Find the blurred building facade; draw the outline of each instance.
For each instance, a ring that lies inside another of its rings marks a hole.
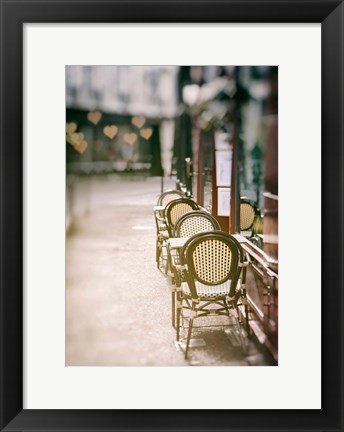
[[[174,118],[176,114],[176,77],[178,68],[174,66],[66,66],[66,106],[70,109],[98,110],[103,112],[127,115],[144,115],[149,118]]]
[[[66,121],[74,138],[67,137],[67,158],[67,168],[72,172],[82,172],[86,173],[122,171],[129,168],[148,171],[155,175],[170,174],[174,129],[174,119],[177,113],[177,78],[178,68],[174,66],[66,66]]]

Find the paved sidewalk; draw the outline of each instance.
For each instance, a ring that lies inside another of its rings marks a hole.
[[[192,336],[204,345],[190,350],[190,359],[185,362],[182,352],[175,346],[175,332],[171,324],[171,298],[168,278],[157,270],[155,262],[155,227],[152,209],[160,193],[160,178],[150,178],[135,180],[128,177],[109,176],[83,180],[75,189],[75,197],[77,220],[76,228],[67,236],[66,259],[67,276],[66,297],[66,366],[89,366],[170,366],[201,365],[266,365],[268,361],[250,342],[250,355],[244,357],[233,339],[224,332],[224,328],[195,330]],[[174,183],[170,181],[164,188],[173,188]]]

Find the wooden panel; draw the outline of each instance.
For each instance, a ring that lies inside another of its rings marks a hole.
[[[270,263],[269,258],[263,251],[247,241],[242,244],[243,249],[250,255],[251,263],[247,269],[246,287],[249,310],[249,326],[259,342],[267,348],[277,363],[278,355],[278,274],[269,267]]]
[[[264,224],[263,249],[266,254],[277,261],[278,259],[278,197],[269,193],[264,193]]]

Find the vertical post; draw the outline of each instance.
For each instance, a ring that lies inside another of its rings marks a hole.
[[[199,136],[199,140],[198,161],[198,169],[197,190],[197,202],[202,206],[204,206],[204,187],[205,177],[204,173],[205,145],[205,135],[203,131],[200,131]]]
[[[234,102],[235,103],[233,113],[233,126],[234,130],[233,135],[233,144],[232,167],[231,190],[230,218],[230,233],[240,232],[240,193],[239,170],[239,147],[240,143],[241,121],[241,116],[242,102],[240,97],[236,96]],[[238,71],[238,66],[235,73],[236,84],[238,87],[238,78],[239,80]]]
[[[190,196],[193,196],[192,179],[192,173],[191,169],[192,161],[190,157],[186,157],[188,158],[185,158],[186,168],[186,185],[187,189],[190,194]]]
[[[232,160],[231,183],[231,188],[230,211],[230,233],[238,232],[239,228],[239,206],[240,208],[239,199],[238,171],[238,160],[237,129],[236,120],[234,120],[234,130],[233,147]]]

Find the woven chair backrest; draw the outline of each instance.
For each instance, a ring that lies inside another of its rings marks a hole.
[[[218,236],[223,236],[226,240],[229,236],[231,238],[231,242],[234,243],[239,251],[239,261],[242,263],[246,262],[245,261],[245,254],[243,249],[240,243],[235,237],[224,231],[220,230],[215,230],[211,232],[213,233],[211,234],[216,234]],[[195,239],[201,237],[207,233],[198,233],[189,238],[185,243],[183,247],[180,251],[181,262],[182,264],[186,264],[186,251],[189,246],[193,241]]]
[[[210,286],[219,285],[231,280],[231,290],[229,296],[234,294],[241,269],[240,265],[242,252],[240,244],[230,235],[225,232],[213,232],[203,233],[196,235],[188,241],[188,245],[183,250],[184,256],[181,261],[188,265],[188,271],[190,278],[190,282],[194,284],[195,280],[203,284]]]
[[[176,190],[165,191],[159,198],[157,204],[160,206],[165,206],[172,201],[180,198],[185,197],[184,193],[180,191]]]
[[[166,206],[165,211],[165,217],[167,221],[168,228],[170,235],[174,235],[174,229],[175,225],[178,221],[184,214],[193,210],[198,210],[199,208],[198,204],[194,201],[188,198],[181,198],[176,200],[172,201]]]
[[[240,207],[240,230],[243,231],[249,230],[252,228],[257,212],[255,205],[251,202],[247,200],[241,200]]]
[[[216,219],[211,216],[211,215],[201,211],[192,211],[183,215],[177,222],[175,226],[175,237],[191,237],[196,234],[203,232],[211,231],[216,230],[220,230],[220,226]]]

